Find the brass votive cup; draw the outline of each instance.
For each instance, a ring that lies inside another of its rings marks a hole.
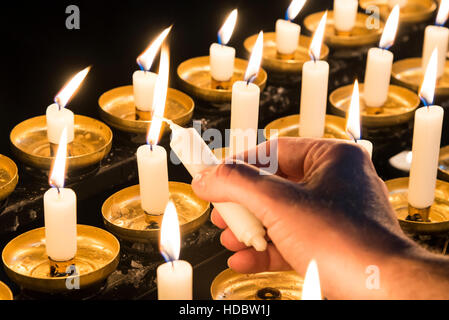
[[[296,51],[291,56],[278,54],[276,40],[276,32],[269,32],[264,34],[264,45],[262,65],[268,72],[281,73],[300,73],[304,63],[311,60],[309,53],[309,49],[312,39],[311,37],[301,35]],[[244,42],[244,47],[247,54],[249,56],[255,44],[258,34],[248,37]],[[323,43],[320,60],[326,60],[329,54],[329,47],[324,44]]]
[[[360,102],[362,121],[362,125],[369,128],[387,127],[409,122],[414,117],[414,113],[420,104],[419,96],[414,92],[402,87],[394,85],[390,85],[386,103],[381,107],[375,108],[366,106],[363,96],[364,84],[360,84]],[[353,88],[352,84],[337,89],[331,93],[329,99],[332,112],[340,116],[345,117],[351,101]]]
[[[105,201],[102,207],[103,220],[107,228],[121,239],[133,242],[142,243],[157,243],[160,235],[160,229],[163,215],[155,216],[146,213],[141,207],[139,185],[135,185],[124,189],[114,194]],[[193,232],[203,225],[209,219],[210,203],[200,199],[194,194],[191,185],[178,182],[169,182],[169,186],[170,198],[176,206],[178,214],[181,232],[184,235]]]
[[[9,287],[4,283],[0,281],[0,301],[6,301],[13,300],[13,295]]]
[[[264,301],[281,300],[301,300],[303,283],[305,281],[295,271],[275,272],[266,272],[254,274],[240,274],[230,269],[226,269],[217,276],[213,281],[211,287],[211,295],[213,300],[260,300]]]
[[[437,8],[437,3],[433,0],[403,0],[403,5],[400,11],[400,23],[417,23],[426,21],[430,19],[433,15]],[[365,11],[371,7],[377,7],[380,12],[380,16],[382,20],[386,21],[388,17],[391,12],[391,8],[386,0],[360,0],[359,3],[360,7]]]
[[[68,170],[75,171],[98,165],[101,161],[109,152],[111,148],[113,135],[109,127],[103,123],[90,117],[75,115],[75,136],[74,140],[71,144],[67,159]],[[51,153],[51,146],[47,137],[47,125],[45,116],[39,116],[24,121],[13,128],[10,134],[10,141],[12,146],[12,150],[16,157],[27,166],[44,170],[49,170],[55,157]]]
[[[17,237],[7,244],[2,253],[2,258],[5,270],[10,279],[25,289],[33,291],[51,294],[77,292],[67,285],[72,281],[76,284],[79,280],[79,289],[83,290],[103,283],[111,273],[115,271],[119,261],[120,244],[114,236],[105,230],[90,226],[77,225],[77,252],[73,262],[77,272],[71,275],[51,276],[51,269],[52,263],[46,254],[45,237],[45,228],[36,229],[25,233]]]
[[[18,169],[15,163],[9,158],[3,155],[0,155],[0,201],[5,200],[15,189],[17,185],[18,181]]]
[[[418,91],[423,81],[424,75],[422,67],[422,58],[407,58],[409,59],[399,60],[393,64],[392,72],[392,76],[395,81],[399,84],[408,88],[418,93]],[[435,91],[435,97],[443,97],[449,96],[449,61],[446,60],[445,68],[444,73],[437,81]]]
[[[277,137],[299,137],[300,115],[296,114],[280,118],[268,124],[264,129],[264,135],[267,140]],[[326,115],[325,120],[325,127],[324,138],[340,139],[349,140],[349,137],[347,133],[345,128],[346,124],[346,120],[342,117],[331,115]]]
[[[101,95],[98,102],[100,110],[100,115],[103,120],[114,128],[120,131],[138,134],[146,136],[152,117],[151,112],[145,112],[137,110],[134,101],[133,85],[118,87],[108,91]],[[194,109],[194,101],[186,94],[176,89],[168,88],[164,117],[171,120],[181,126],[185,125],[191,120]],[[164,132],[167,132],[167,127],[163,125]]]
[[[374,27],[370,28],[367,22],[371,19],[375,19],[377,18],[360,13],[357,14],[355,26],[349,33],[344,33],[338,32],[335,28],[333,11],[329,11],[328,14],[324,39],[327,44],[332,47],[362,47],[375,44],[380,40],[385,23],[379,20],[375,20],[378,27]],[[304,24],[307,30],[312,33],[315,32],[324,13],[325,12],[318,12],[305,17]]]
[[[177,69],[177,74],[184,90],[194,97],[201,100],[212,103],[228,103],[231,101],[232,91],[232,84],[237,81],[242,81],[248,65],[248,61],[242,59],[236,58],[234,66],[234,74],[228,85],[224,87],[220,86],[216,87],[217,83],[213,84],[213,80],[210,73],[210,61],[209,56],[203,56],[190,59],[181,63]],[[267,73],[261,68],[260,71],[253,83],[260,87],[261,91],[265,88],[267,79]]]
[[[449,146],[445,146],[440,149],[439,159],[438,176],[441,180],[445,180],[443,181],[449,182]]]
[[[427,209],[421,209],[409,208],[408,197],[408,190],[409,178],[399,178],[386,181],[386,185],[389,192],[389,200],[397,215],[400,224],[403,230],[409,233],[416,234],[437,234],[449,232],[449,183],[437,179],[435,194],[435,200],[432,206]],[[420,220],[416,221],[417,216],[412,215],[419,215]]]

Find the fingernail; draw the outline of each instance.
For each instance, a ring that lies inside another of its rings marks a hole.
[[[227,263],[227,265],[230,269],[231,267],[231,263],[232,257],[228,258]]]

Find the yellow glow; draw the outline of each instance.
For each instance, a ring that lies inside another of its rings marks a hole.
[[[306,273],[304,281],[303,289],[302,294],[302,300],[322,300],[319,275],[318,268],[316,261],[312,260],[309,264]]]
[[[158,143],[158,141],[161,129],[165,110],[166,100],[168,88],[169,70],[169,51],[167,46],[163,46],[161,53],[159,71],[154,90],[153,105],[153,115],[150,127],[148,132],[147,139],[148,144],[152,144],[154,145]]]
[[[61,135],[56,156],[53,165],[50,175],[49,182],[50,185],[56,188],[64,188],[65,172],[66,168],[67,146],[67,130],[68,129],[64,128]]]
[[[346,123],[346,130],[352,139],[359,140],[361,136],[360,113],[360,106],[359,87],[358,82],[356,79],[354,86],[353,92],[350,104],[348,111]]]
[[[449,14],[449,0],[442,0],[440,4],[436,20],[436,24],[443,26],[446,22]]]
[[[321,20],[314,34],[310,47],[309,51],[314,60],[318,60],[320,59],[322,43],[323,41],[325,30],[327,20],[327,16],[328,12],[326,11]]]
[[[68,82],[65,85],[59,92],[56,96],[54,100],[59,106],[60,108],[64,108],[70,100],[71,98],[77,90],[85,78],[90,70],[91,67],[89,66],[78,73]]]
[[[220,44],[225,45],[228,43],[233,33],[236,24],[238,12],[235,8],[229,15],[221,28],[218,33]]]
[[[400,7],[398,3],[393,9],[390,14],[387,20],[381,39],[379,45],[380,48],[387,48],[391,47],[394,43],[398,27],[399,21]]]
[[[438,59],[438,50],[436,47],[433,51],[425,72],[424,78],[419,94],[421,98],[425,100],[428,105],[433,103],[436,84],[437,79]]]
[[[162,45],[167,36],[170,32],[172,28],[172,26],[171,26],[162,31],[162,32],[148,47],[137,59],[137,62],[144,70],[148,71],[150,70],[157,53]]]
[[[306,0],[292,0],[292,1],[288,8],[287,12],[287,16],[289,20],[294,20],[297,16],[304,6],[306,2]]]
[[[160,233],[160,250],[166,261],[175,261],[179,259],[181,242],[180,244],[180,230],[177,212],[175,206],[173,202],[169,201],[166,207],[162,222]]]
[[[257,78],[259,72],[263,54],[263,46],[264,40],[263,31],[260,31],[259,35],[253,48],[246,72],[245,73],[244,80],[247,81],[254,81],[255,78]]]

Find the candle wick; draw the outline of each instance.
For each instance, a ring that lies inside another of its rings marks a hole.
[[[151,152],[153,152],[153,144],[151,143],[149,144]]]
[[[251,75],[247,81],[247,86],[255,80],[257,76],[257,74],[253,74],[252,77]]]
[[[61,192],[60,193],[60,189],[59,186],[56,186],[56,187],[58,194],[59,196]]]

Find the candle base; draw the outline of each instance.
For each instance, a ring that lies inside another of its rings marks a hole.
[[[278,52],[277,51],[276,56],[279,60],[294,60],[295,56],[295,53],[287,54],[282,53]]]
[[[384,113],[384,108],[382,107],[372,107],[366,106],[365,110],[367,115],[372,116],[374,116],[379,115]]]
[[[337,37],[350,37],[352,33],[352,29],[351,31],[343,31],[335,30],[335,33]]]
[[[74,275],[76,272],[74,259],[69,260],[60,262],[61,261],[55,261],[50,258],[49,257],[50,276],[53,277],[64,277]]]
[[[152,117],[152,112],[150,111],[143,111],[136,108],[135,111],[135,120],[138,121],[151,121]]]
[[[424,208],[422,209],[413,207],[409,203],[408,208],[408,215],[406,219],[406,220],[410,221],[421,222],[430,222],[429,217],[430,213],[430,209],[431,207]]]
[[[211,77],[211,89],[224,90],[230,90],[232,87],[232,83],[231,79],[227,81],[218,81]]]

